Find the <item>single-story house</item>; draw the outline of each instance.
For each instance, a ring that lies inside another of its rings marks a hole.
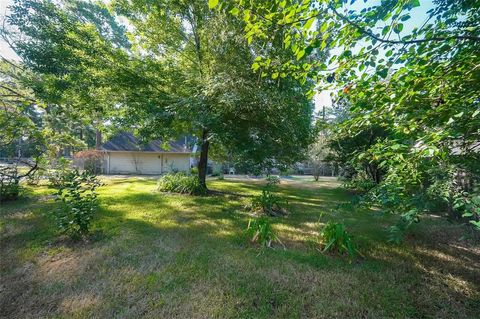
[[[188,139],[186,138],[165,143],[160,140],[151,141],[145,144],[140,142],[132,133],[119,133],[106,142],[102,144],[100,149],[104,155],[103,170],[105,174],[146,174],[157,175],[173,171],[188,171],[191,167],[191,155],[194,151],[188,145]]]

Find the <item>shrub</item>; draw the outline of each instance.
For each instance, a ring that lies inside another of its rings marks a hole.
[[[359,174],[353,178],[348,180],[344,183],[344,187],[350,190],[355,191],[361,193],[365,193],[369,191],[374,188],[377,184],[377,183],[364,174]]]
[[[347,254],[353,258],[357,251],[353,243],[351,235],[346,231],[345,225],[341,223],[337,223],[329,221],[326,225],[322,227],[320,234],[320,238],[322,247],[322,252],[335,252],[341,254]]]
[[[15,200],[19,197],[22,189],[19,183],[18,172],[18,168],[15,166],[4,166],[0,168],[0,202],[3,202]]]
[[[50,185],[51,186],[56,188],[61,186],[63,177],[69,172],[71,171],[71,162],[68,160],[62,157],[53,165],[53,170],[48,174],[48,178]]]
[[[63,202],[63,207],[54,215],[60,231],[73,237],[86,235],[88,233],[90,224],[97,209],[97,195],[96,190],[102,183],[93,175],[86,171],[79,173],[78,170],[70,170],[64,172],[60,179],[57,189],[56,196],[56,200]]]
[[[0,176],[0,202],[4,202],[9,201],[16,200],[19,196],[21,192],[21,187],[17,181],[13,179],[7,178],[2,177],[4,176]]]
[[[82,168],[92,174],[102,174],[103,152],[93,149],[88,150],[80,151],[74,154],[75,166]]]
[[[256,196],[252,198],[250,206],[253,211],[258,211],[264,214],[271,216],[276,216],[285,215],[287,212],[286,206],[288,206],[288,202],[280,197],[274,194],[268,187],[262,190],[261,195]]]
[[[269,220],[263,216],[256,219],[250,219],[246,231],[247,235],[252,243],[257,243],[264,247],[272,247],[272,243],[276,242],[283,245],[283,244],[278,237],[274,231]]]
[[[181,172],[177,173],[171,173],[163,176],[159,179],[158,184],[158,191],[169,192],[186,194],[195,195],[202,195],[206,193],[206,189],[200,183],[198,176],[194,175],[187,175],[184,173]]]
[[[412,209],[406,213],[402,215],[400,219],[396,225],[390,227],[388,231],[388,242],[399,244],[402,242],[408,230],[413,223],[417,223],[420,221],[419,217],[419,213],[417,209]]]
[[[278,176],[272,175],[266,176],[267,186],[272,187],[273,187],[278,184],[280,184],[280,178]]]
[[[469,219],[469,222],[478,230],[480,230],[480,189],[475,189],[470,193],[466,192],[462,192],[456,195],[454,200],[454,204],[453,208],[459,211],[462,215],[462,217]]]

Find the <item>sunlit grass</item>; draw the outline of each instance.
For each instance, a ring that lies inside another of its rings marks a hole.
[[[260,193],[263,180],[208,180],[209,187],[216,195],[195,197],[156,192],[156,180],[151,178],[107,178],[100,191],[101,207],[92,228],[92,235],[88,243],[75,243],[57,236],[54,225],[46,213],[54,211],[57,206],[50,195],[53,191],[42,185],[28,191],[28,198],[2,206],[0,212],[1,249],[0,272],[2,283],[0,294],[0,313],[5,316],[34,317],[120,317],[125,318],[150,317],[167,318],[220,317],[280,317],[355,318],[414,317],[473,318],[479,316],[480,252],[478,243],[458,240],[465,231],[464,226],[446,223],[443,219],[429,218],[416,226],[404,247],[386,244],[386,228],[396,221],[396,217],[375,211],[357,210],[345,205],[352,198],[333,178],[325,178],[318,183],[303,179],[284,180],[279,187],[280,193],[291,203],[288,216],[272,218],[272,226],[287,248],[261,250],[250,245],[244,234],[250,215],[244,208],[252,196]],[[344,222],[364,256],[351,263],[345,258],[321,254],[314,248],[319,229],[318,219],[323,211],[322,221],[329,220]]]

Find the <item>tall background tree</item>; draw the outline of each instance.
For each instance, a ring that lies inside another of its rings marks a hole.
[[[19,31],[15,49],[23,59],[26,66],[42,78],[42,83],[33,89],[45,100],[72,106],[72,110],[87,119],[99,118],[136,132],[145,139],[162,137],[166,139],[183,134],[192,134],[198,137],[200,146],[199,178],[204,187],[210,143],[217,143],[239,158],[250,161],[253,166],[268,167],[274,165],[293,163],[302,157],[312,135],[312,103],[306,93],[313,83],[306,83],[280,75],[273,79],[256,74],[251,66],[266,50],[248,44],[243,35],[244,22],[224,11],[210,10],[206,1],[113,1],[108,14],[99,9],[85,11],[77,2],[69,1],[56,5],[49,1],[17,0],[7,21]],[[114,24],[122,18],[129,22],[129,43],[117,31],[122,29]],[[101,12],[104,19],[92,18],[91,12]]]

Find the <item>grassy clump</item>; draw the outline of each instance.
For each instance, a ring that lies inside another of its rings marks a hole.
[[[197,175],[188,175],[179,171],[178,173],[173,173],[162,176],[159,180],[157,190],[164,192],[168,192],[185,194],[196,195],[201,195],[206,194],[206,187],[202,186]]]
[[[261,213],[270,216],[279,216],[286,215],[288,212],[287,207],[289,202],[276,194],[278,190],[277,189],[276,185],[280,183],[280,179],[275,176],[269,176],[266,178],[267,184],[263,188],[261,194],[253,197],[250,203],[251,204],[246,207],[251,209],[252,211]]]
[[[354,257],[357,251],[353,243],[352,237],[347,231],[344,224],[336,222],[329,221],[321,230],[320,235],[322,250],[322,252],[335,252],[341,254],[348,254],[350,258]]]
[[[276,242],[282,244],[280,240],[274,231],[270,222],[266,217],[263,216],[256,219],[250,220],[249,221],[246,232],[252,243],[257,243],[264,247],[272,247],[272,243]]]
[[[286,207],[288,204],[288,202],[280,197],[274,194],[271,190],[267,188],[268,189],[263,189],[261,194],[252,198],[250,205],[251,210],[257,212],[270,216],[282,216],[288,213]]]

